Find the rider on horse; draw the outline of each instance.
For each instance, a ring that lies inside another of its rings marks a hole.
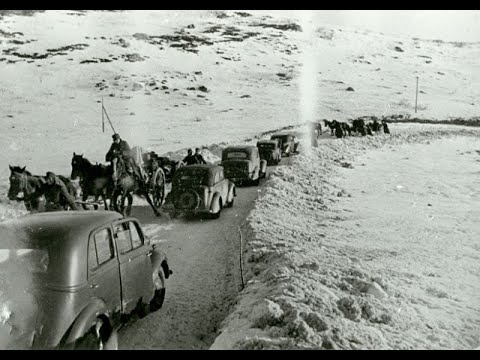
[[[106,162],[112,162],[114,158],[118,156],[123,159],[128,173],[133,174],[142,182],[144,181],[144,177],[140,169],[136,163],[131,155],[131,149],[127,142],[120,138],[119,134],[115,133],[112,137],[113,138],[113,142],[106,156]]]

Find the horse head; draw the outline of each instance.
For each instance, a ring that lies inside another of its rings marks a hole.
[[[25,167],[22,168],[18,167],[14,167],[10,166],[11,174],[9,178],[10,186],[9,185],[8,195],[7,195],[10,200],[17,200],[20,193],[22,193],[27,190],[27,179],[28,173],[25,169]]]
[[[74,151],[71,163],[72,169],[71,175],[70,178],[72,179],[76,179],[81,177],[85,174],[86,165],[88,161],[87,159],[83,157],[83,154],[76,154]]]

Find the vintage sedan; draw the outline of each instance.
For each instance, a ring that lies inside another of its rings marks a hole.
[[[193,215],[198,214],[207,214],[214,218],[219,218],[221,212],[224,207],[232,207],[236,193],[235,184],[224,177],[224,170],[222,166],[209,164],[207,165],[192,165],[181,167],[176,171],[172,181],[172,189],[169,196],[174,206],[174,216],[181,214]]]
[[[281,152],[278,140],[259,140],[257,143],[257,147],[259,150],[260,158],[267,161],[267,165],[277,165],[281,160]]]
[[[275,140],[279,141],[281,149],[282,155],[283,156],[289,156],[295,153],[298,153],[299,142],[295,133],[277,133],[272,135],[271,136],[271,140]]]
[[[265,178],[267,169],[267,161],[260,158],[259,149],[254,146],[228,146],[222,152],[222,157],[221,166],[223,166],[225,170],[225,176],[236,184],[251,183],[255,185],[259,185],[260,179]]]
[[[114,328],[134,313],[141,317],[160,308],[164,302],[166,280],[171,274],[166,255],[144,235],[140,223],[134,218],[123,218],[119,213],[108,211],[84,211],[66,212],[62,211],[29,215],[0,223],[0,348],[11,349],[37,348],[41,349],[58,348],[100,348],[109,341]]]

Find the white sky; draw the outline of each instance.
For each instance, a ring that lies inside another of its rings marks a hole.
[[[447,41],[480,41],[480,10],[300,10],[254,10],[251,12],[272,13],[297,17],[303,12],[312,12],[318,25],[325,24],[337,26],[350,26],[391,34],[398,34],[427,39],[439,39]]]

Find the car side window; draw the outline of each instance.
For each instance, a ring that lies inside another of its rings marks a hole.
[[[133,247],[135,249],[143,245],[144,241],[143,242],[143,238],[141,235],[137,224],[133,222],[129,222],[130,231]]]
[[[116,239],[117,247],[118,250],[120,254],[123,254],[128,252],[133,249],[132,248],[132,243],[129,229],[128,224],[130,223],[126,222],[122,222],[124,223],[115,224],[114,227],[114,235]]]
[[[92,237],[91,241],[89,241],[88,256],[88,266],[89,270],[95,269],[98,265],[96,250],[95,241]]]
[[[109,260],[114,258],[114,249],[111,234],[109,229],[104,229],[97,232],[94,236],[94,240],[96,252],[97,262],[97,266],[101,265]]]

